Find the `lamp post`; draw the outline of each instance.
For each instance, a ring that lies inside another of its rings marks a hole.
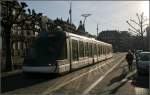
[[[92,15],[93,14],[83,14],[80,16],[84,17],[84,20],[83,23],[85,29],[85,22],[86,18]]]

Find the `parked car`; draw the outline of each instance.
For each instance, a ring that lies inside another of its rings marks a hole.
[[[139,75],[144,74],[149,74],[150,69],[149,71],[150,65],[150,52],[140,52],[139,55],[137,63],[137,71]]]
[[[136,49],[135,54],[136,59],[138,59],[140,53],[144,51],[142,50],[137,50]]]

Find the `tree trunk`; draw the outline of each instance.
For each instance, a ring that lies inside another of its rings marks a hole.
[[[5,30],[4,29],[5,37],[4,35],[5,39],[4,37],[5,41],[5,44],[3,45],[7,45],[5,47],[5,54],[6,52],[5,56],[5,60],[6,64],[5,62],[6,66],[6,71],[11,71],[12,69],[11,55],[11,50],[10,39],[11,27],[8,26],[4,28]]]

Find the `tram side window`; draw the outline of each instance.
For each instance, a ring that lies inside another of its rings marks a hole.
[[[104,54],[106,54],[106,47],[104,45]]]
[[[99,56],[99,45],[97,43],[97,56]]]
[[[102,53],[102,46],[100,44],[100,56]]]
[[[79,47],[80,57],[84,57],[84,45],[82,41],[79,42]]]
[[[105,46],[105,54],[107,54],[107,46]]]
[[[102,44],[100,48],[101,48],[101,54],[103,54],[102,48]]]
[[[106,54],[108,54],[108,45],[106,48]]]
[[[103,55],[104,53],[104,47],[103,45],[102,49]]]
[[[101,49],[99,44],[98,49],[99,47],[99,57],[101,54]]]
[[[72,57],[73,61],[78,60],[79,56],[78,58],[78,41],[76,40],[72,40]]]
[[[105,45],[104,49],[105,51],[105,55],[106,53],[106,49],[107,47]]]
[[[92,57],[92,43],[89,43],[89,56]]]
[[[95,43],[94,46],[94,55],[97,55],[97,48]]]
[[[107,53],[109,54],[109,46],[107,49]]]
[[[99,50],[100,51],[99,47],[99,43],[97,46],[98,52],[98,56],[100,56]]]
[[[88,50],[87,54],[88,58],[90,55],[89,54],[90,50],[89,45],[91,44],[87,43],[87,50]]]
[[[107,54],[107,46],[105,46],[105,54]]]
[[[66,40],[63,45],[59,56],[59,60],[66,59],[67,57],[67,49]]]
[[[103,54],[103,46],[101,44],[101,54]]]
[[[88,47],[88,42],[86,42],[85,44],[84,42],[85,50],[85,56],[88,56],[88,50],[89,52]]]

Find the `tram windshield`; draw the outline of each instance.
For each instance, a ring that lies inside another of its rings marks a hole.
[[[60,34],[60,33],[55,32],[53,33],[43,33],[38,36],[33,42],[28,54],[28,59],[30,59],[30,62],[27,62],[31,64],[31,61],[33,65],[35,62],[37,66],[37,64],[40,65],[40,64],[42,65],[46,64],[45,65],[53,63],[55,63],[57,59],[65,59],[66,57],[65,52],[66,54],[66,46],[65,35]]]

